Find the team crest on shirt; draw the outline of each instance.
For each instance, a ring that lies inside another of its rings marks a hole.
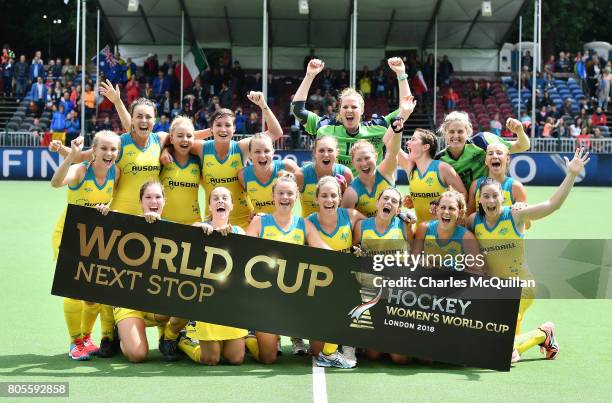
[[[206,167],[212,167],[213,165],[213,163],[209,161],[205,163]]]
[[[426,185],[430,186],[433,185],[434,181],[434,178],[430,176],[431,177],[428,177],[425,181]]]
[[[137,153],[135,152],[137,151],[131,150],[127,152],[126,155],[129,156],[133,156]]]
[[[292,238],[294,240],[292,241],[299,242],[301,240],[301,236],[298,234],[294,234]]]
[[[94,190],[90,187],[87,186],[82,189],[86,192],[91,192]]]
[[[506,235],[508,232],[508,228],[502,228],[499,230],[499,234],[502,235]]]
[[[348,233],[345,231],[344,230],[340,236],[340,239],[343,240],[343,241],[348,239]]]
[[[112,194],[113,190],[113,189],[112,185],[110,188],[109,186],[106,190],[107,195],[108,194]]]
[[[238,161],[232,161],[230,165],[231,168],[237,168],[238,166]]]
[[[194,175],[198,174],[199,173],[199,169],[197,168],[192,168],[190,171],[191,174]]]

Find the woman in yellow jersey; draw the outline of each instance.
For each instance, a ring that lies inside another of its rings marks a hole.
[[[341,164],[337,163],[338,151],[338,142],[336,138],[330,135],[324,135],[316,138],[313,148],[312,162],[305,165],[301,168],[303,178],[300,191],[301,197],[302,217],[305,218],[320,210],[315,197],[316,188],[320,179],[326,176],[330,176],[334,177],[339,181],[341,192],[341,196],[353,179],[352,171],[347,167]]]
[[[357,222],[366,219],[364,215],[353,209],[338,208],[342,197],[340,183],[335,177],[325,176],[317,183],[315,191],[316,203],[319,210],[308,216],[307,220],[314,224],[322,239],[332,250],[350,252],[353,244],[353,228]],[[316,357],[317,366],[327,367],[352,368],[356,365],[356,360],[353,347],[344,346],[341,354],[336,344],[324,343],[320,341],[310,340],[310,346],[311,354]]]
[[[166,202],[162,218],[171,221],[188,225],[201,221],[199,202],[198,196],[201,177],[201,164],[199,158],[189,153],[194,141],[194,127],[190,118],[183,116],[178,116],[172,121],[169,139],[171,146],[172,162],[164,165],[159,178],[164,187],[166,194]]]
[[[56,188],[68,185],[68,203],[91,207],[110,203],[121,174],[115,164],[119,148],[119,138],[115,133],[108,131],[100,131],[94,137],[92,145],[94,161],[72,165],[76,156],[81,152],[83,145],[83,137],[78,137],[71,142],[70,152],[56,171],[51,181],[51,185]],[[91,339],[91,333],[100,308],[99,304],[90,302],[64,298],[64,314],[70,338],[69,356],[76,360],[86,360],[100,351]],[[57,260],[66,212],[65,209],[57,222],[53,236],[54,260]],[[113,328],[112,324],[103,328],[103,338],[113,334]],[[109,318],[104,318],[107,323],[113,323],[112,310]],[[104,341],[105,349],[102,354],[107,357],[108,349]]]
[[[359,222],[355,225],[353,236],[353,242],[355,245],[359,244],[363,252],[369,254],[394,254],[398,251],[404,251],[409,250],[409,244],[413,238],[411,225],[401,220],[397,215],[400,211],[402,196],[400,191],[395,188],[387,188],[381,192],[376,203],[377,212],[375,217],[371,217]],[[392,361],[396,363],[406,363],[410,360],[408,356],[397,354],[390,354]],[[366,354],[369,359],[376,360],[381,358],[382,353],[371,349],[367,349]],[[363,276],[362,283],[367,288],[373,288],[373,285],[368,284],[370,276]]]
[[[274,198],[275,210],[272,214],[267,214],[260,216],[254,216],[246,232],[250,236],[302,245],[307,244],[314,247],[326,249],[331,249],[321,238],[315,226],[309,221],[292,214],[292,210],[298,197],[299,191],[292,174],[286,174],[278,178],[272,189]],[[278,335],[256,331],[255,338],[247,338],[247,346],[254,357],[261,362],[268,364],[275,362],[278,354]]]
[[[196,140],[190,152],[201,157],[202,165],[202,184],[208,196],[216,186],[226,186],[232,193],[232,198],[234,202],[234,208],[230,216],[230,224],[244,227],[248,225],[252,209],[245,192],[238,180],[238,174],[246,165],[250,137],[237,141],[232,140],[235,130],[234,115],[231,110],[222,108],[213,113],[211,121],[213,140]],[[260,107],[268,125],[268,130],[263,133],[271,137],[274,142],[282,136],[282,128],[266,103],[265,98],[261,92],[252,92],[246,97]]]
[[[488,178],[481,184],[478,211],[469,217],[468,222],[480,244],[481,251],[485,251],[487,271],[488,276],[505,277],[517,277],[521,279],[533,279],[524,260],[524,237],[525,225],[527,221],[540,219],[548,216],[560,208],[569,194],[578,175],[589,161],[588,154],[583,148],[577,149],[571,162],[565,157],[567,171],[565,179],[548,200],[537,204],[514,210],[503,206],[503,193],[501,185],[498,181]],[[554,359],[559,351],[559,347],[554,336],[554,325],[550,322],[546,322],[537,330],[517,337],[515,343],[516,350],[513,356],[513,362],[519,361],[521,353],[534,346],[539,344],[548,359]],[[535,296],[535,288],[524,287],[517,322],[517,335],[519,332],[520,324],[525,312],[532,303]]]
[[[410,193],[408,202],[404,200],[404,205],[415,209],[417,224],[428,221],[433,218],[430,212],[430,204],[438,200],[444,191],[451,187],[458,191],[467,199],[467,193],[459,176],[449,164],[433,159],[437,151],[437,138],[431,131],[418,128],[414,133],[406,145],[408,153],[401,152],[400,154],[406,154],[407,158],[399,158],[399,166],[406,170],[408,176]]]
[[[126,358],[131,362],[137,363],[145,360],[148,354],[148,342],[146,334],[146,326],[165,326],[169,318],[168,316],[134,310],[132,309],[115,307],[114,312],[115,320],[117,324],[120,341],[121,349]],[[165,203],[165,195],[163,186],[158,180],[145,182],[140,188],[139,197],[144,219],[149,223],[153,223],[161,219]]]
[[[400,110],[399,115],[389,127],[385,136],[386,152],[381,164],[376,167],[377,155],[371,143],[366,140],[360,140],[356,141],[350,151],[353,167],[358,171],[358,176],[353,180],[343,196],[342,207],[356,209],[367,217],[375,217],[377,210],[377,201],[382,191],[395,185],[395,173],[397,166],[397,157],[401,147],[401,137],[404,122],[414,110],[416,103],[411,95],[400,100]]]
[[[248,145],[249,155],[251,163],[238,173],[238,179],[242,187],[247,194],[253,208],[253,213],[257,214],[262,213],[268,214],[274,212],[274,204],[271,190],[280,172],[284,170],[300,177],[297,182],[301,182],[301,172],[297,164],[292,159],[277,160],[273,160],[274,152],[274,147],[271,137],[265,134],[259,133],[251,137]]]
[[[466,202],[463,194],[454,190],[447,190],[440,197],[436,210],[436,219],[418,224],[413,245],[412,254],[417,255],[424,253],[425,260],[424,265],[428,267],[443,268],[451,270],[464,271],[480,274],[484,273],[484,260],[464,259],[468,255],[476,258],[480,253],[478,242],[472,232],[457,223],[464,218],[466,211]]]
[[[245,347],[244,338],[247,334],[247,330],[231,327],[196,321],[195,329],[197,342],[185,336],[178,343],[178,348],[184,352],[195,362],[210,365],[217,365],[223,357],[228,364],[239,365],[244,361]],[[233,208],[232,193],[226,188],[221,186],[215,188],[210,195],[208,202],[208,208],[213,219],[209,222],[194,222],[194,226],[201,227],[205,234],[210,234],[214,229],[224,235],[230,233],[245,234],[244,230],[238,226],[229,224],[230,213]],[[169,339],[175,343],[180,331],[189,321],[172,317],[166,328],[170,327]]]
[[[480,196],[478,189],[484,180],[488,177],[495,179],[501,184],[503,193],[503,206],[511,206],[518,202],[527,203],[527,194],[523,185],[518,181],[508,176],[507,175],[510,156],[508,148],[500,143],[494,143],[487,146],[485,161],[487,169],[486,175],[479,178],[472,183],[469,190],[468,215],[474,213]]]

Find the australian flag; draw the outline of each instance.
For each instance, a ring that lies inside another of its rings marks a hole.
[[[99,61],[99,67],[100,71],[104,73],[105,77],[111,81],[114,84],[120,81],[122,77],[122,68],[118,61],[114,56],[109,46],[107,44],[98,55],[93,57],[91,60],[94,64]]]

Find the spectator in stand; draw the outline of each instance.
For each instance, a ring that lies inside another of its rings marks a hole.
[[[63,96],[63,92],[61,84],[59,81],[57,81],[53,90],[49,92],[49,94],[47,106],[49,109],[53,105],[58,105]]]
[[[600,153],[607,152],[607,151],[604,146],[604,138],[599,128],[595,127],[593,133],[591,145],[591,151],[593,152]]]
[[[335,109],[337,100],[332,96],[330,91],[326,91],[321,102],[322,107],[323,107],[326,111],[329,106],[332,106],[332,109]]]
[[[150,100],[154,100],[155,98],[152,87],[151,86],[149,82],[146,82],[144,87],[142,91],[141,92],[141,97],[146,98]]]
[[[167,116],[163,114],[159,114],[159,119],[155,124],[153,130],[153,132],[169,132],[170,130],[170,124],[169,120]]]
[[[197,77],[192,88],[191,87],[190,93],[194,96],[196,103],[198,109],[204,105],[208,104],[209,99],[208,94],[206,88],[201,85],[201,80]]]
[[[313,94],[309,97],[309,101],[310,107],[315,108],[313,107],[318,107],[320,108],[322,104],[324,98],[321,94],[321,92],[320,88],[317,88]]]
[[[29,71],[29,78],[30,82],[36,82],[39,76],[44,79],[46,76],[45,70],[43,62],[40,57],[40,51],[37,51],[31,63]]]
[[[550,95],[548,91],[544,91],[544,95],[541,99],[536,102],[536,106],[539,110],[540,109],[544,106],[545,107],[549,107],[554,104],[553,100],[550,97]]]
[[[180,80],[175,73],[175,69],[171,66],[168,70],[169,74],[165,76],[168,81],[168,89],[170,92],[171,99],[173,100],[178,98],[180,93]]]
[[[527,50],[521,58],[521,66],[522,70],[525,70],[529,72],[532,71],[533,63],[533,58],[529,50]]]
[[[563,107],[561,112],[563,116],[574,116],[572,108],[572,102],[571,98],[567,98],[564,102]]]
[[[448,92],[445,96],[447,111],[452,111],[456,109],[457,102],[459,101],[459,94],[454,91],[452,87],[449,87]]]
[[[570,135],[575,138],[579,136],[581,134],[582,128],[582,120],[581,118],[577,118],[570,126]]]
[[[574,73],[577,77],[578,81],[584,92],[586,92],[585,84],[586,82],[586,57],[582,55],[581,51],[578,51],[574,60]]]
[[[159,70],[159,66],[156,54],[149,53],[147,58],[144,63],[143,69],[143,73],[145,77],[147,83],[151,83],[153,79],[157,74]]]
[[[339,74],[336,78],[334,85],[334,88],[338,93],[349,86],[349,78],[348,78],[346,70],[341,70]]]
[[[10,57],[3,63],[2,67],[3,89],[4,96],[13,96],[13,88],[14,66],[14,60]]]
[[[172,108],[172,105],[170,91],[166,90],[164,93],[157,106],[157,113],[161,114],[165,114],[166,116],[170,116]]]
[[[493,96],[493,90],[489,81],[487,81],[484,88],[482,97],[483,101],[487,99],[488,98]]]
[[[605,71],[610,67],[605,67],[607,68],[603,68],[598,80],[597,87],[597,105],[601,107],[605,105],[606,110],[607,108],[607,104],[609,92],[609,88],[607,88],[607,80],[605,75]]]
[[[202,107],[195,113],[194,118],[195,121],[194,126],[197,130],[201,130],[205,129],[209,127],[208,119],[208,115],[206,109],[207,108]]]
[[[561,117],[561,113],[560,112],[557,108],[556,104],[553,103],[550,107],[549,116],[553,117],[554,119],[558,119]]]
[[[475,80],[473,88],[468,92],[467,97],[470,102],[471,103],[473,99],[483,99],[483,89],[478,85],[480,84],[476,81]]]
[[[54,79],[54,80],[59,81],[57,80],[61,81],[62,79],[62,70],[63,66],[62,63],[61,58],[56,58],[55,63],[53,67],[52,72]]]
[[[72,111],[67,114],[66,119],[65,125],[67,137],[66,135],[66,144],[70,144],[72,140],[76,139],[80,134],[80,120],[75,112],[76,111]]]
[[[601,68],[600,63],[598,56],[594,54],[590,61],[587,62],[586,67],[587,83],[588,91],[590,98],[595,98],[597,95],[597,89],[600,77],[601,72]]]
[[[112,124],[110,120],[109,116],[105,116],[103,120],[98,122],[95,127],[96,132],[104,130],[111,130],[112,132]]]
[[[531,127],[531,122],[532,124],[531,118],[524,109],[523,111],[521,111],[520,121],[525,129],[527,129]]]
[[[546,63],[544,67],[546,73],[555,74],[556,64],[555,56],[553,55],[551,55]]]
[[[581,133],[576,137],[577,143],[577,147],[582,147],[588,149],[590,149],[591,145],[590,136],[587,128],[586,126],[581,129]]]
[[[172,74],[169,71],[170,68],[174,68],[175,67],[175,63],[172,59],[172,55],[168,54],[164,63],[160,66],[159,70],[163,71],[164,75],[168,76]]]
[[[87,83],[85,86],[84,96],[85,112],[85,117],[88,121],[95,113],[95,95],[93,90],[91,84]]]
[[[213,96],[209,101],[207,108],[208,113],[211,115],[216,111],[220,109],[221,109],[220,102],[220,100],[218,96]]]
[[[25,97],[27,89],[27,83],[28,79],[29,67],[26,61],[25,55],[20,55],[19,61],[16,64],[15,62],[14,73],[16,81],[16,86],[15,90],[17,99],[18,102]]]
[[[182,114],[183,114],[191,118],[193,118],[198,110],[204,106],[198,106],[198,103],[194,95],[190,94],[188,94],[184,97],[182,107]]]
[[[332,91],[334,88],[334,82],[335,80],[331,70],[332,69],[326,68],[323,73],[323,74],[320,79],[321,84],[320,88],[324,94],[326,91]]]
[[[538,135],[538,133],[543,127],[548,117],[548,111],[546,106],[541,106],[539,111],[536,115],[536,122],[537,126],[536,131],[536,135]]]
[[[66,131],[65,133],[66,125],[66,115],[65,117],[63,106],[59,105],[60,106],[53,106],[53,112],[52,119],[50,123],[50,130],[52,133],[52,140],[60,140],[64,145],[66,140]]]
[[[75,105],[75,109],[79,104],[80,106],[81,92],[81,85],[77,85],[75,88],[75,86],[71,86],[70,99],[73,103]]]
[[[361,73],[358,83],[359,89],[363,96],[366,101],[370,97],[372,90],[372,82],[370,76],[369,70],[367,65],[365,65]]]
[[[443,83],[441,84],[448,85],[450,82],[451,77],[454,73],[454,69],[452,63],[448,60],[448,56],[444,55],[442,60],[439,64],[438,73],[438,80],[439,78],[438,84]]]
[[[254,134],[260,132],[261,132],[261,124],[259,120],[259,117],[257,113],[253,111],[249,114],[249,118],[246,123],[245,126],[246,134]]]
[[[178,101],[174,101],[173,104],[172,111],[171,109],[170,116],[171,120],[172,120],[176,117],[181,114],[182,110]]]
[[[129,81],[133,76],[134,78],[137,74],[137,68],[136,64],[132,61],[131,57],[126,58],[125,71],[125,80]]]
[[[236,60],[231,71],[231,86],[232,92],[239,102],[242,102],[244,95],[245,79],[245,75],[244,71],[241,67],[240,62]]]
[[[262,77],[260,72],[255,72],[257,73],[253,76],[248,77],[246,82],[247,90],[246,88],[247,93],[251,91],[261,91],[262,85]]]
[[[567,73],[571,72],[571,67],[569,57],[569,52],[566,56],[566,53],[562,51],[560,52],[559,53],[559,58],[557,62],[555,71],[558,72],[563,73]]]
[[[170,90],[169,81],[167,77],[161,69],[159,69],[157,77],[153,81],[152,85],[153,95],[156,101],[160,100],[165,92]]]
[[[135,100],[140,97],[140,86],[136,78],[136,75],[131,75],[130,79],[129,80],[126,85],[127,99],[127,105],[130,106],[134,100]]]
[[[499,119],[500,119],[499,113],[495,113],[494,117],[490,122],[490,132],[497,135],[497,136],[501,136],[502,128],[502,124]]]
[[[541,137],[544,138],[551,138],[553,133],[553,129],[555,125],[555,120],[551,117],[547,117],[541,131]]]
[[[307,69],[308,63],[309,65],[310,60],[314,59],[318,59],[317,55],[316,57],[315,54],[315,49],[313,49],[311,48],[308,56],[305,56],[304,60],[303,61],[303,71],[306,71]]]
[[[280,80],[275,78],[274,77],[272,73],[268,73],[267,88],[267,101],[268,105],[275,105],[278,98],[279,89],[278,91]]]
[[[40,117],[44,109],[47,100],[48,92],[47,88],[43,82],[43,77],[39,75],[36,82],[32,86],[30,92],[31,103],[32,102],[36,108],[36,117]]]
[[[374,79],[374,89],[375,87],[374,96],[376,98],[381,97],[385,97],[387,93],[387,78],[385,74],[384,68],[379,67],[376,72]]]
[[[60,106],[63,106],[64,115],[67,116],[69,112],[73,110],[75,108],[75,104],[70,100],[70,95],[68,91],[64,91],[63,96],[60,100],[59,103]]]
[[[603,111],[602,107],[597,107],[596,111],[591,115],[592,122],[593,126],[599,129],[606,137],[610,137],[609,130],[607,123],[607,116]]]
[[[29,125],[28,130],[30,133],[35,142],[39,142],[42,140],[44,133],[44,129],[42,125],[41,126],[40,121],[38,118],[34,118],[33,122]]]
[[[246,117],[243,113],[242,107],[238,106],[234,113],[235,115],[235,119],[234,124],[236,129],[235,132],[239,134],[245,134]]]
[[[220,72],[219,68],[213,68],[212,73],[209,79],[211,86],[211,94],[218,95],[220,91],[221,87],[221,85],[223,82],[223,77]],[[259,76],[260,81],[261,79],[261,73],[257,73]],[[260,82],[260,89],[261,87],[261,80]]]
[[[231,109],[232,107],[233,93],[232,95],[231,91],[226,82],[223,82],[219,94],[219,98],[221,107],[224,108]]]
[[[610,62],[609,60],[607,65],[604,70],[602,86],[603,88],[603,97],[601,106],[606,113],[608,109],[608,103],[612,94],[612,67],[609,66]]]
[[[68,82],[73,81],[76,76],[76,70],[75,66],[71,64],[71,60],[67,57],[64,61],[64,65],[62,67],[62,72],[61,70],[62,78],[62,82],[64,85],[68,85]]]

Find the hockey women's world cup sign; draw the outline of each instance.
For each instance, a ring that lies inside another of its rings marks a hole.
[[[148,224],[143,218],[119,213],[110,213],[105,217],[92,208],[69,205],[52,290],[55,295],[230,326],[355,346],[456,364],[499,370],[509,370],[521,287],[491,288],[470,286],[470,279],[479,277],[468,273],[419,268],[413,271],[391,264],[378,271],[373,270],[372,258],[232,234],[222,236],[216,232],[207,237],[199,228],[163,221]]]

